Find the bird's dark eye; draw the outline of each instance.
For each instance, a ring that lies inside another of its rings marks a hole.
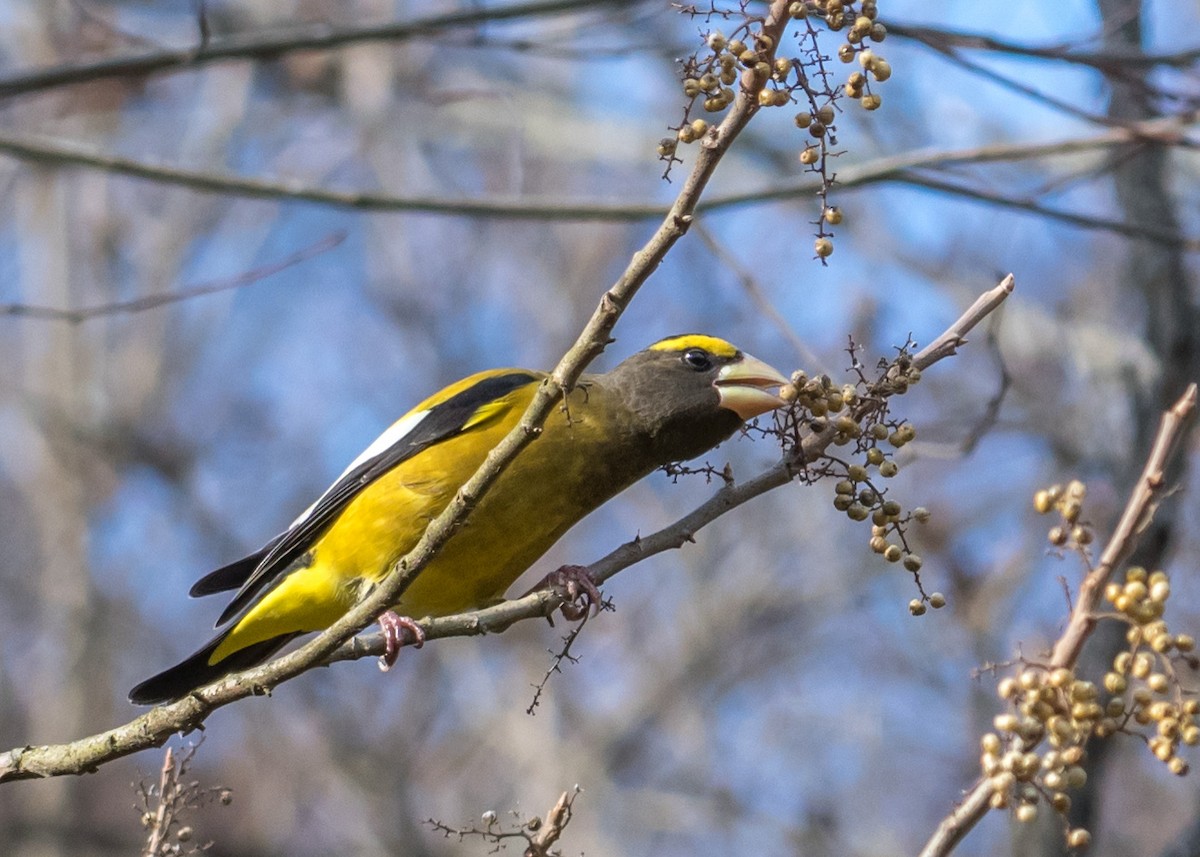
[[[682,357],[683,362],[690,368],[699,371],[707,371],[713,368],[713,364],[712,359],[708,352],[698,348],[694,348],[686,351]]]

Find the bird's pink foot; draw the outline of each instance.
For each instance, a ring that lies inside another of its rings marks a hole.
[[[568,621],[577,621],[586,617],[594,609],[597,614],[603,606],[602,594],[583,565],[565,565],[547,575],[535,589],[548,588],[564,600],[560,608],[563,615]]]
[[[408,643],[408,637],[412,637],[414,648],[421,648],[425,640],[425,633],[422,627],[411,618],[398,615],[395,611],[389,610],[379,616],[377,620],[383,634],[385,643],[385,652],[378,660],[380,671],[388,671],[397,659],[400,648]]]

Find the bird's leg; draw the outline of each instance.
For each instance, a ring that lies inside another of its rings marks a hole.
[[[383,634],[385,643],[385,652],[378,660],[380,671],[388,671],[397,659],[400,648],[407,644],[406,633],[413,638],[415,648],[421,648],[425,640],[425,632],[419,624],[409,617],[398,615],[394,610],[387,610],[379,616],[377,620]]]
[[[547,587],[564,600],[559,609],[568,621],[577,621],[586,617],[594,609],[598,614],[603,605],[602,595],[584,565],[564,565],[544,578],[531,592]]]

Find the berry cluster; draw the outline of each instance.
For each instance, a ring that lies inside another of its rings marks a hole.
[[[906,512],[901,503],[886,496],[887,492],[873,481],[874,477],[890,479],[899,472],[892,453],[916,439],[916,429],[909,423],[888,418],[887,398],[904,392],[920,378],[920,372],[912,363],[903,349],[894,362],[881,362],[879,379],[869,382],[855,356],[854,367],[859,376],[858,384],[835,385],[828,376],[810,377],[802,371],[793,374],[790,385],[782,389],[781,396],[793,404],[784,419],[784,434],[802,424],[814,433],[831,432],[831,444],[837,447],[854,446],[851,461],[828,455],[820,474],[836,478],[833,506],[855,522],[871,520],[870,548],[889,562],[900,563],[913,575],[922,596],[909,602],[912,615],[923,615],[927,604],[938,609],[947,603],[941,593],[925,594],[918,575],[923,560],[908,544],[906,529],[911,520],[923,524],[931,515],[921,506]]]
[[[991,788],[990,806],[996,809],[1012,809],[1017,820],[1029,823],[1038,817],[1038,805],[1044,800],[1058,813],[1067,813],[1071,802],[1067,790],[1080,788],[1088,781],[1084,767],[1084,744],[1104,715],[1104,708],[1100,705],[1098,688],[1092,683],[1078,679],[1071,669],[1026,664],[1019,674],[1002,680],[996,689],[1000,698],[1009,702],[1015,710],[997,715],[994,720],[995,731],[985,734],[981,740],[981,766]],[[1070,847],[1084,847],[1090,842],[1090,833],[1084,829],[1067,830],[1067,842]],[[1043,742],[1050,746],[1037,753]]]
[[[1086,781],[1084,746],[1089,739],[1105,739],[1118,732],[1139,735],[1173,774],[1184,775],[1189,764],[1179,755],[1180,745],[1200,745],[1200,701],[1182,687],[1175,667],[1182,661],[1195,670],[1200,664],[1194,653],[1196,641],[1191,635],[1171,633],[1162,617],[1171,591],[1167,573],[1133,566],[1126,571],[1124,582],[1109,582],[1102,593],[1115,612],[1107,616],[1127,623],[1126,647],[1116,655],[1100,686],[1077,677],[1071,667],[1023,662],[1019,673],[1001,680],[996,691],[1013,709],[994,718],[995,731],[982,736],[981,768],[992,790],[991,807],[1012,810],[1019,821],[1033,821],[1042,799],[1062,815],[1071,807],[1067,790],[1081,787]],[[1092,531],[1082,519],[1086,487],[1082,482],[1076,481],[1035,492],[1034,507],[1041,514],[1057,511],[1063,522],[1050,530],[1049,539],[1054,546],[1076,548],[1088,562],[1087,547],[1093,540]],[[1090,841],[1089,831],[1078,827],[1065,832],[1069,848],[1085,847]]]
[[[827,198],[834,179],[827,160],[835,155],[837,102],[843,97],[853,98],[869,111],[879,108],[882,99],[870,86],[890,79],[892,67],[876,50],[887,35],[887,29],[878,19],[878,0],[796,0],[787,6],[790,20],[803,23],[795,46],[788,52],[761,28],[763,21],[741,10],[742,22],[727,35],[715,28],[704,35],[704,48],[682,62],[682,88],[688,102],[674,136],[659,141],[658,155],[667,162],[667,174],[677,158],[678,145],[703,141],[712,128],[709,121],[691,116],[696,104],[708,113],[719,114],[735,102],[739,88],[761,108],[800,104],[794,122],[808,136],[799,153],[804,168],[820,175],[821,216],[813,222],[818,228],[813,250],[817,258],[825,261],[833,252],[832,234],[826,229],[841,222],[842,214]],[[860,66],[841,83],[836,82],[818,38],[823,30],[845,33],[836,53],[840,60]],[[729,20],[740,13],[713,7],[705,12],[689,9],[692,16]]]
[[[857,60],[861,70],[853,72],[848,76],[843,88],[845,95],[858,101],[862,107],[868,110],[877,110],[883,100],[869,88],[871,79],[882,84],[891,77],[891,65],[873,49],[864,44],[869,41],[877,44],[883,42],[887,34],[886,27],[877,20],[877,3],[867,0],[861,4],[853,23],[846,31],[846,42],[839,46],[837,56],[841,62],[848,64]],[[839,6],[839,11],[836,15],[826,14],[826,20],[832,30],[844,28],[845,15],[840,9],[845,5],[837,0],[828,0],[826,7]],[[836,28],[834,22],[840,24]]]
[[[1086,486],[1078,480],[1072,480],[1065,488],[1061,485],[1057,484],[1037,492],[1034,497],[1034,508],[1040,514],[1047,514],[1053,511],[1058,511],[1062,523],[1051,528],[1048,533],[1048,540],[1056,547],[1084,548],[1093,541],[1093,534],[1090,526],[1080,520],[1084,500],[1086,496]]]
[[[1175,774],[1182,775],[1188,771],[1188,763],[1178,755],[1180,744],[1191,746],[1200,745],[1199,700],[1186,696],[1176,674],[1175,664],[1181,660],[1196,668],[1195,639],[1189,634],[1171,634],[1162,616],[1170,591],[1169,579],[1162,570],[1149,573],[1139,566],[1127,570],[1124,584],[1113,582],[1106,587],[1105,598],[1129,626],[1126,636],[1128,647],[1115,656],[1112,668],[1104,677],[1104,687],[1113,695],[1106,708],[1106,718],[1097,727],[1096,734],[1102,736],[1130,728],[1130,722],[1140,726],[1154,725],[1154,733],[1146,740],[1151,752]]]
[[[712,30],[705,38],[706,53],[692,56],[684,65],[683,91],[689,102],[684,121],[676,130],[676,137],[663,139],[658,146],[659,157],[674,159],[678,143],[690,144],[703,138],[710,126],[704,119],[688,120],[692,106],[698,101],[705,112],[719,113],[731,105],[737,96],[734,86],[744,73],[743,86],[756,97],[759,107],[784,106],[792,101],[791,90],[799,85],[799,61],[783,57],[774,57],[775,43],[771,36],[758,30],[752,31],[749,21],[735,30],[732,37],[727,38],[720,30]]]

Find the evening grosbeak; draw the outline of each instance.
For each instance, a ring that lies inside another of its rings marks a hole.
[[[498,602],[511,584],[581,518],[658,467],[698,456],[732,435],[746,421],[783,405],[777,389],[789,381],[776,370],[718,337],[692,334],[664,338],[603,374],[585,374],[546,420],[541,435],[517,457],[489,489],[467,520],[402,595],[394,610],[411,617],[443,616]],[[297,635],[325,629],[357,603],[416,544],[431,519],[441,512],[494,446],[517,424],[547,373],[520,369],[497,369],[472,375],[431,396],[395,423],[353,461],[340,478],[283,532],[254,554],[207,574],[190,589],[192,597],[237,590],[215,625],[223,630],[189,658],[135,686],[129,696],[132,703],[151,704],[178,698],[225,675],[262,663]]]

